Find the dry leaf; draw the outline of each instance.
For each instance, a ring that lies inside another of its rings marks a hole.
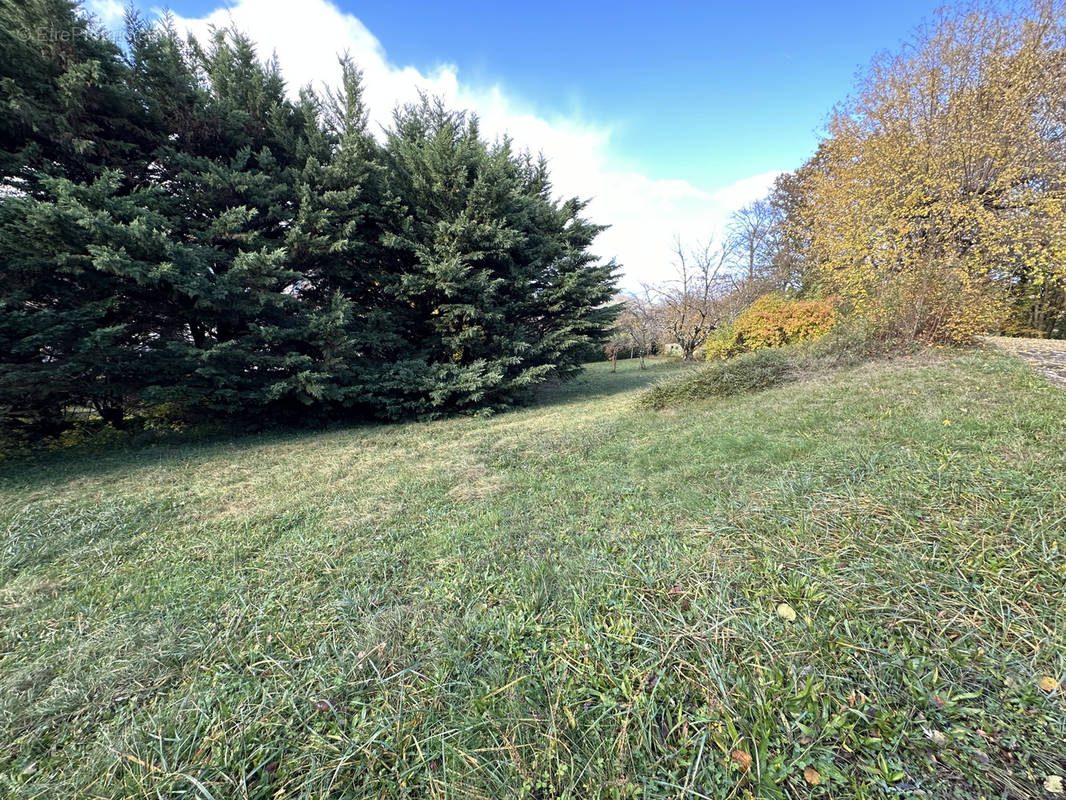
[[[1064,793],[1063,778],[1058,775],[1049,775],[1043,784],[1045,791],[1051,794],[1060,795]]]
[[[738,766],[741,772],[746,772],[750,769],[752,762],[752,756],[747,752],[740,750],[733,750],[730,755],[731,760]]]
[[[777,606],[777,614],[780,618],[789,622],[795,621],[797,617],[795,610],[787,603],[782,603]]]
[[[804,769],[803,774],[804,779],[809,785],[816,786],[820,784],[822,780],[820,773],[812,767],[809,766]]]
[[[1059,681],[1053,677],[1049,676],[1043,676],[1038,679],[1038,686],[1044,691],[1049,693],[1058,690],[1060,687]]]
[[[933,729],[923,729],[927,737],[938,747],[946,745],[947,738],[943,732]]]

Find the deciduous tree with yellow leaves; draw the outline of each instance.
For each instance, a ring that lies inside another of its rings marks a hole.
[[[1066,335],[1066,93],[1066,5],[1060,0],[1040,0],[1024,6],[978,5],[943,11],[898,53],[878,56],[860,78],[853,96],[834,111],[816,157],[788,179],[793,205],[789,221],[807,250],[804,260],[824,293],[839,295],[886,333],[933,341],[959,340],[990,329],[1003,329],[1047,335]]]

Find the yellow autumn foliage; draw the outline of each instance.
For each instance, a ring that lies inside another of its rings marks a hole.
[[[721,327],[703,346],[701,356],[707,360],[725,358],[744,353],[817,339],[830,331],[837,319],[834,303],[829,300],[798,300],[775,294],[769,294],[758,297],[730,325]]]
[[[802,224],[810,249],[810,261],[823,291],[840,296],[850,308],[886,333],[931,341],[957,341],[1003,325],[1012,312],[1026,319],[1014,323],[1047,333],[1055,324],[1047,315],[1062,312],[1066,273],[1066,20],[1061,1],[1039,0],[1020,15],[980,6],[963,13],[944,12],[900,54],[877,59],[863,76],[852,99],[835,111],[817,155],[796,176],[802,186],[802,206],[792,224]]]

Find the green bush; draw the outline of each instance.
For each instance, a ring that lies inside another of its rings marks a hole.
[[[714,361],[726,359],[738,354],[735,333],[731,324],[717,329],[705,342],[697,353],[698,357],[707,361]]]
[[[864,319],[857,317],[849,317],[838,322],[828,334],[814,340],[806,342],[796,349],[796,360],[799,370],[813,370],[856,365],[873,357],[899,351],[903,345],[897,341],[884,339],[876,336],[873,327]]]
[[[712,397],[722,397],[766,389],[787,382],[793,378],[793,354],[785,351],[767,349],[701,367],[677,378],[659,383],[648,389],[640,398],[640,404],[645,407],[659,409]]]

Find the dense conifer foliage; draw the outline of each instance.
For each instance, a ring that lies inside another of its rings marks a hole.
[[[276,62],[260,60],[251,41],[234,31],[217,31],[205,42],[184,39],[172,26],[130,19],[124,48],[93,28],[67,0],[34,0],[0,9],[0,271],[0,425],[39,436],[61,430],[74,411],[91,412],[117,426],[150,406],[189,416],[241,417],[354,416],[394,419],[506,407],[533,384],[570,375],[612,320],[613,264],[600,264],[588,249],[601,228],[583,219],[581,201],[555,202],[546,163],[480,136],[476,120],[430,100],[398,110],[382,142],[370,134],[357,66],[343,61],[341,86],[321,95],[305,89],[293,100]]]

